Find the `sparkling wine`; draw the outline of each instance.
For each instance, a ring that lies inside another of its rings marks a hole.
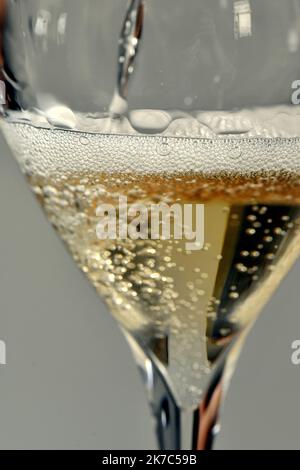
[[[251,142],[236,139],[204,142],[185,139],[117,136],[38,128],[22,123],[9,123],[4,130],[9,141],[14,145],[17,156],[35,194],[44,208],[48,218],[68,247],[76,262],[107,304],[120,323],[159,364],[167,369],[176,399],[181,407],[197,407],[209,368],[237,331],[252,320],[298,255],[300,190],[293,156],[294,140],[283,140],[281,146],[275,145],[269,158],[272,170],[260,168],[254,163],[261,161],[266,143],[262,140],[254,150]],[[126,197],[129,204],[138,203],[148,207],[152,204],[203,204],[205,213],[204,222],[204,246],[201,250],[187,251],[185,239],[134,240],[130,239],[100,240],[97,236],[97,208],[102,204],[110,204],[118,210],[120,196]],[[243,159],[243,166],[237,167],[232,156],[239,153],[239,145],[245,153],[253,151],[252,159]],[[232,165],[226,173],[217,169],[227,165],[228,160]],[[191,158],[193,167],[189,169]]]
[[[53,1],[23,2],[8,2],[1,15],[1,57],[2,99],[0,124],[7,141],[50,221],[69,249],[78,265],[107,304],[126,334],[143,377],[155,420],[160,449],[209,449],[219,428],[219,413],[244,340],[259,311],[299,254],[300,156],[298,91],[300,41],[299,0],[253,2],[249,0],[212,1],[148,0],[107,0],[85,2]]]

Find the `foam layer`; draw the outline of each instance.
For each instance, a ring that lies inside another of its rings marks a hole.
[[[201,138],[193,138],[164,136],[108,134],[82,132],[52,128],[37,127],[30,124],[2,121],[1,127],[14,154],[25,172],[46,176],[63,173],[67,175],[99,173],[100,172],[117,173],[164,174],[184,174],[193,173],[207,175],[222,173],[245,175],[259,172],[300,174],[300,138],[227,137]]]

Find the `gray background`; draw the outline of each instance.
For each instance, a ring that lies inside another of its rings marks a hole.
[[[7,366],[0,366],[0,449],[38,449],[43,448],[80,449],[154,449],[155,443],[150,416],[142,386],[127,345],[116,325],[95,293],[77,269],[46,220],[30,192],[5,144],[1,138],[0,145],[0,337],[7,345]],[[299,292],[299,279],[300,267],[299,262],[264,311],[246,345],[224,407],[222,430],[216,446],[220,449],[300,449],[299,420],[300,367],[291,365],[291,343],[300,337]]]

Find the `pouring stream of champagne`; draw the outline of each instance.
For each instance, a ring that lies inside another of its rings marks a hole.
[[[128,106],[127,101],[128,93],[128,89],[130,78],[133,72],[142,34],[144,17],[144,0],[130,0],[126,13],[119,40],[118,66],[117,79],[117,83],[114,95],[110,105],[109,112],[112,117],[119,117],[127,113]]]

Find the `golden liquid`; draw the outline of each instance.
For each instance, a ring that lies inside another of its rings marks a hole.
[[[125,329],[133,334],[143,348],[153,353],[160,362],[166,366],[181,403],[194,403],[198,400],[203,376],[209,371],[209,365],[241,326],[255,317],[257,310],[268,298],[271,290],[286,272],[286,262],[292,263],[298,253],[299,219],[297,187],[292,184],[291,179],[243,178],[213,177],[204,179],[199,176],[187,177],[168,177],[132,175],[111,175],[101,173],[74,177],[43,178],[30,176],[29,180],[49,219],[70,250],[74,259],[108,305],[111,311]],[[154,203],[203,203],[205,207],[205,244],[202,250],[187,252],[185,246],[186,240],[98,240],[96,233],[97,222],[96,209],[100,204],[107,203],[118,206],[120,196],[126,196],[129,204],[136,202],[149,206]],[[251,310],[242,308],[250,300]],[[291,195],[296,203],[291,207]],[[259,291],[259,298],[251,303]]]

